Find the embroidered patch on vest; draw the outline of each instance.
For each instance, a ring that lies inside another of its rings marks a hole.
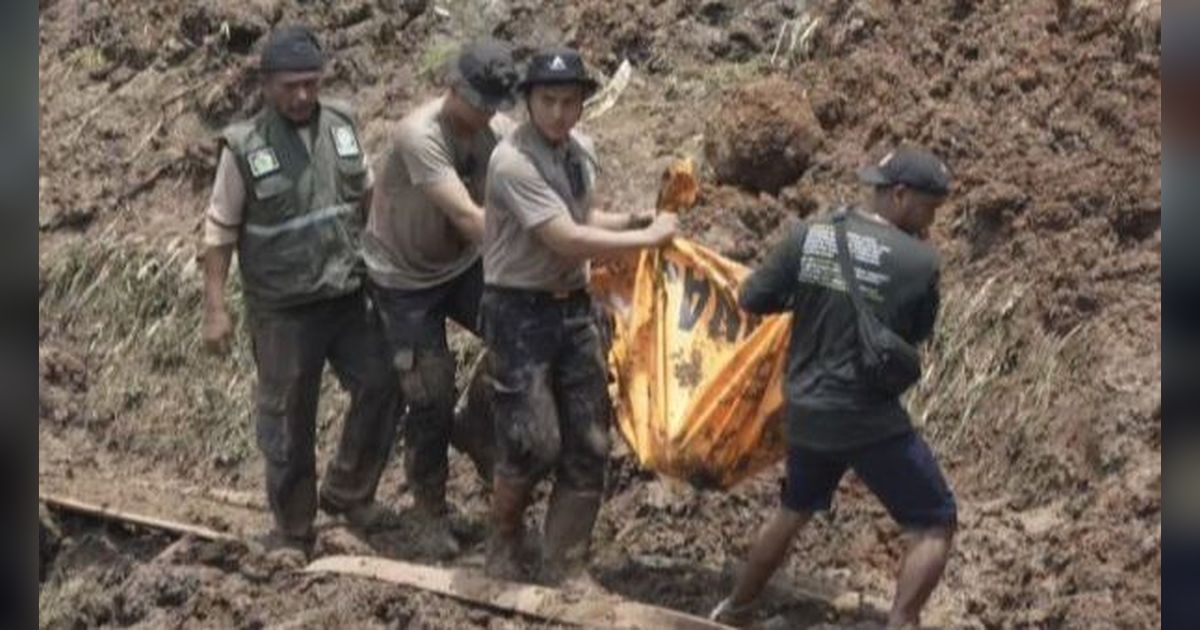
[[[247,156],[247,158],[252,176],[258,178],[276,171],[281,167],[272,147],[264,147],[250,152]]]
[[[359,144],[352,128],[348,126],[339,125],[331,127],[331,131],[333,138],[336,152],[339,157],[353,157],[360,154]]]

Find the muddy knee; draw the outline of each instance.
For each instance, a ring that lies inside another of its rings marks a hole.
[[[507,422],[498,418],[496,430],[501,437],[501,457],[498,465],[502,467],[504,473],[513,476],[531,478],[542,477],[556,466],[562,453],[561,439],[554,417],[518,416]]]
[[[455,365],[453,357],[447,353],[409,349],[403,349],[395,353],[393,363],[399,377],[401,389],[406,403],[414,409],[432,409],[445,412],[452,411],[455,397]]]
[[[495,420],[495,431],[500,452],[497,467],[503,474],[519,477],[532,478],[540,477],[555,467],[559,461],[563,446],[554,399],[544,374],[534,374],[515,383],[499,378],[494,380]]]
[[[563,450],[559,467],[560,479],[564,485],[575,490],[602,491],[611,447],[609,406],[607,397],[593,395],[577,401],[568,407],[568,417],[563,420],[567,425],[564,429]]]
[[[602,490],[606,468],[611,448],[610,430],[612,410],[603,379],[591,375],[572,383],[563,383],[563,443],[562,462],[559,467],[560,477],[565,484],[574,489],[594,491]]]
[[[303,464],[315,457],[311,440],[307,439],[300,427],[307,420],[301,417],[303,411],[297,408],[292,386],[260,383],[257,388],[255,399],[256,415],[255,428],[257,445],[269,464],[277,466]]]

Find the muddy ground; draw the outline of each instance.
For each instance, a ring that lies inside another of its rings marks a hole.
[[[436,90],[436,71],[464,36],[490,33],[514,40],[522,54],[544,42],[576,44],[606,76],[629,58],[635,76],[614,109],[584,124],[599,142],[606,195],[620,208],[651,205],[661,169],[676,155],[692,155],[706,166],[700,207],[682,220],[686,232],[738,260],[754,263],[797,219],[857,197],[853,171],[897,141],[924,143],[945,156],[958,182],[930,237],[944,254],[942,314],[926,377],[910,398],[915,417],[943,461],[961,504],[959,547],[925,621],[948,627],[1153,627],[1160,620],[1160,249],[1159,2],[1151,0],[940,0],[918,3],[852,0],[734,2],[727,0],[536,2],[525,0],[365,0],[328,4],[262,0],[192,3],[50,0],[40,3],[41,144],[40,165],[40,478],[45,489],[129,506],[244,534],[262,529],[261,473],[248,411],[252,374],[244,332],[231,359],[208,358],[199,351],[198,227],[216,160],[216,131],[256,107],[252,52],[270,25],[300,19],[318,27],[333,59],[325,91],[354,101],[369,151],[377,154],[389,123]],[[497,615],[435,596],[354,579],[298,576],[241,547],[166,538],[49,513],[40,607],[47,627],[528,627],[535,620]],[[641,471],[618,447],[597,535],[597,577],[611,590],[691,612],[703,612],[718,599],[758,524],[775,504],[778,470],[761,475],[727,494],[699,493]],[[770,608],[796,625],[860,622],[804,598],[801,591],[843,590],[886,602],[902,543],[883,509],[851,478],[830,512],[805,533],[778,579]],[[766,182],[705,162],[717,135],[732,127],[769,149],[790,144],[771,130],[814,123],[819,127]],[[420,558],[401,533],[363,541],[333,524],[322,524],[321,549]],[[451,492],[469,521],[481,523],[487,499],[466,462],[455,459]],[[319,418],[322,453],[328,454],[345,400],[329,382]],[[381,497],[404,509],[409,501],[398,465],[390,467]],[[813,118],[791,105],[799,91]],[[479,562],[478,543],[459,562]]]

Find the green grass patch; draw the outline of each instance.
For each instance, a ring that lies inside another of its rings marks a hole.
[[[77,65],[83,72],[89,72],[103,68],[111,62],[102,50],[95,46],[85,46],[77,50],[70,55],[70,61]]]
[[[83,349],[89,369],[87,399],[89,417],[103,419],[93,428],[105,442],[116,442],[123,448],[156,457],[181,458],[180,462],[241,461],[252,452],[251,397],[253,369],[246,332],[239,325],[232,355],[220,358],[205,354],[200,337],[202,302],[200,273],[192,245],[178,240],[161,244],[99,238],[75,243],[49,261],[45,270],[46,284],[39,307],[43,319],[53,319],[72,342],[73,350]],[[236,272],[228,294],[231,311],[238,314],[243,306]]]
[[[459,47],[459,42],[448,37],[438,36],[431,40],[427,46],[421,51],[417,66],[417,76],[426,81],[441,81],[444,77],[445,71],[450,61],[457,52]]]
[[[1032,297],[1033,285],[993,276],[979,283],[953,285],[945,293],[934,335],[924,350],[925,373],[922,381],[906,395],[915,421],[931,437],[947,448],[953,448],[981,422],[1001,423],[1006,431],[1023,432],[1031,419],[1047,417],[1054,402],[1055,388],[1061,388],[1068,379],[1061,370],[1073,371],[1071,365],[1081,347],[1080,329],[1059,338],[1018,318],[1021,305]]]

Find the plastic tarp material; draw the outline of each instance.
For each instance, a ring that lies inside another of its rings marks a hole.
[[[616,387],[615,400],[619,430],[644,467],[699,487],[725,489],[780,460],[785,452],[781,424],[783,409],[782,389],[790,315],[756,318],[737,306],[737,289],[749,269],[685,238],[676,238],[671,245],[599,267],[593,277],[593,293],[613,318],[613,340],[608,361]],[[690,161],[677,162],[666,170],[658,204],[661,210],[684,211],[695,203],[697,188]]]

